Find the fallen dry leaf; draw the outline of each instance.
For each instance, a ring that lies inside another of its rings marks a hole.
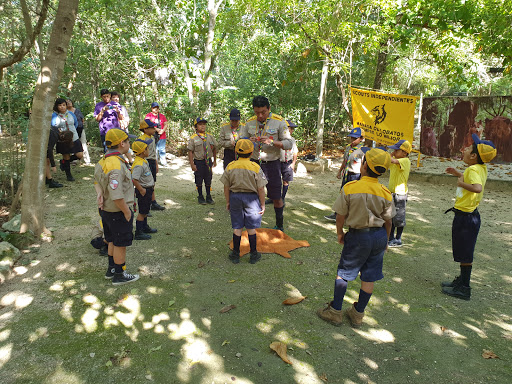
[[[292,305],[297,304],[303,301],[307,296],[300,296],[298,297],[290,297],[283,301],[282,304],[287,305]]]
[[[325,382],[329,382],[328,381],[327,377],[325,373],[324,373],[318,377],[320,378],[320,379]]]
[[[489,350],[485,350],[484,348],[482,355],[483,358],[488,359],[499,359],[499,357],[493,352]]]
[[[200,268],[204,267],[206,265],[202,262],[200,262],[197,267]]]
[[[225,313],[230,311],[231,310],[236,308],[236,306],[234,305],[229,305],[224,307],[218,312],[223,313]]]
[[[447,328],[443,326],[441,326],[441,331],[444,332],[448,329]]]
[[[270,344],[270,348],[276,352],[283,361],[291,365],[293,365],[293,363],[288,359],[287,354],[287,345],[281,342],[274,342]]]

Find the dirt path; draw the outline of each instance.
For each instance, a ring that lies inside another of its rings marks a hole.
[[[254,266],[243,260],[238,266],[227,262],[227,244],[231,236],[229,217],[224,208],[219,166],[213,179],[215,206],[197,206],[192,175],[183,159],[179,158],[158,177],[157,200],[166,203],[167,211],[154,213],[149,223],[160,230],[151,241],[138,241],[128,250],[128,270],[142,274],[139,282],[115,288],[103,278],[106,262],[89,244],[92,223],[97,219],[91,178],[93,167],[80,167],[75,170],[77,182],[47,193],[47,222],[56,238],[26,252],[12,279],[0,287],[0,376],[2,383],[145,383],[434,383],[512,383],[512,220],[511,187],[504,183],[490,184],[480,209],[482,222],[473,271],[473,296],[469,303],[441,295],[439,282],[453,277],[458,271],[451,258],[451,215],[442,212],[453,205],[455,178],[412,177],[404,246],[386,253],[383,280],[376,284],[363,328],[354,330],[345,324],[338,328],[320,321],[313,312],[331,298],[340,249],[335,240],[335,226],[325,220],[340,186],[333,173],[299,176],[290,188],[285,213],[285,230],[293,239],[310,241],[311,247],[293,251],[291,260],[270,253]],[[286,342],[293,365],[284,364],[268,347],[274,341]],[[280,303],[288,296],[300,293],[308,298],[299,305],[285,307]],[[357,299],[358,282],[349,283],[344,309]],[[274,226],[271,207],[264,216],[264,226]],[[493,351],[500,359],[484,359],[484,350]],[[225,313],[218,312],[229,304],[237,307]]]

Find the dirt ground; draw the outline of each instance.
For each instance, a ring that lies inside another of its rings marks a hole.
[[[451,257],[451,215],[443,212],[453,206],[456,178],[415,171],[411,176],[404,247],[387,251],[384,264],[384,279],[376,284],[362,328],[356,331],[346,324],[336,328],[316,318],[315,310],[332,298],[332,289],[341,247],[336,242],[335,225],[325,220],[340,188],[334,172],[299,175],[290,187],[285,210],[285,232],[296,240],[308,240],[312,247],[292,251],[290,260],[268,253],[254,266],[245,259],[235,266],[226,259],[231,232],[220,183],[221,164],[215,170],[213,188],[214,206],[197,205],[192,173],[183,158],[175,158],[170,169],[161,170],[157,183],[157,200],[166,205],[166,212],[154,212],[148,223],[159,230],[150,241],[137,241],[128,251],[127,270],[141,274],[140,281],[115,288],[103,277],[107,262],[89,244],[93,224],[98,218],[92,184],[93,167],[73,167],[76,181],[60,189],[48,190],[46,220],[55,237],[25,251],[12,277],[0,287],[0,376],[1,383],[255,383],[512,383],[512,224],[511,183],[490,179],[480,209],[482,220],[473,269],[472,298],[468,302],[441,295],[439,282],[453,278],[459,272]],[[275,341],[286,343],[291,365],[282,361],[268,346]],[[358,299],[359,281],[350,282],[343,309]],[[308,297],[298,305],[284,306],[282,300],[301,294]],[[267,205],[263,226],[274,227],[273,210]],[[228,305],[236,307],[221,314],[221,310]],[[56,180],[65,179],[60,172]]]

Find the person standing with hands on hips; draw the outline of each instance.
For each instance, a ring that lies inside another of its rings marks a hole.
[[[251,160],[259,163],[268,181],[267,188],[267,197],[273,200],[276,222],[274,229],[284,231],[284,210],[281,187],[282,186],[281,165],[280,157],[282,149],[287,150],[291,149],[293,144],[291,138],[286,122],[282,117],[271,112],[269,100],[263,96],[255,96],[252,102],[253,110],[255,115],[248,120],[245,126],[241,129],[240,138],[249,138],[254,145],[254,149]]]

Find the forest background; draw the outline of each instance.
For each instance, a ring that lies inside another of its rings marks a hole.
[[[93,115],[94,104],[100,100],[99,89],[106,88],[119,92],[131,118],[130,129],[136,133],[139,121],[147,113],[151,102],[158,101],[170,123],[170,146],[177,150],[180,138],[190,134],[194,117],[203,116],[209,119],[209,129],[215,134],[232,107],[240,109],[244,118],[252,116],[251,98],[261,93],[269,98],[274,112],[299,124],[296,134],[300,148],[316,146],[316,154],[322,154],[324,142],[327,149],[338,144],[351,125],[351,112],[348,86],[352,85],[405,94],[431,96],[462,94],[475,95],[511,95],[512,33],[512,7],[509,0],[391,0],[328,0],[306,1],[293,0],[259,1],[202,0],[188,1],[127,0],[123,2],[79,0],[77,13],[67,12],[75,24],[69,45],[66,49],[64,69],[56,95],[71,98],[87,117],[86,132],[89,141],[99,146],[99,137]],[[0,163],[1,198],[5,203],[14,196],[24,170],[25,144],[30,133],[28,116],[34,101],[34,91],[42,66],[48,59],[51,35],[60,6],[72,1],[34,0],[0,2],[0,124],[2,133]]]

